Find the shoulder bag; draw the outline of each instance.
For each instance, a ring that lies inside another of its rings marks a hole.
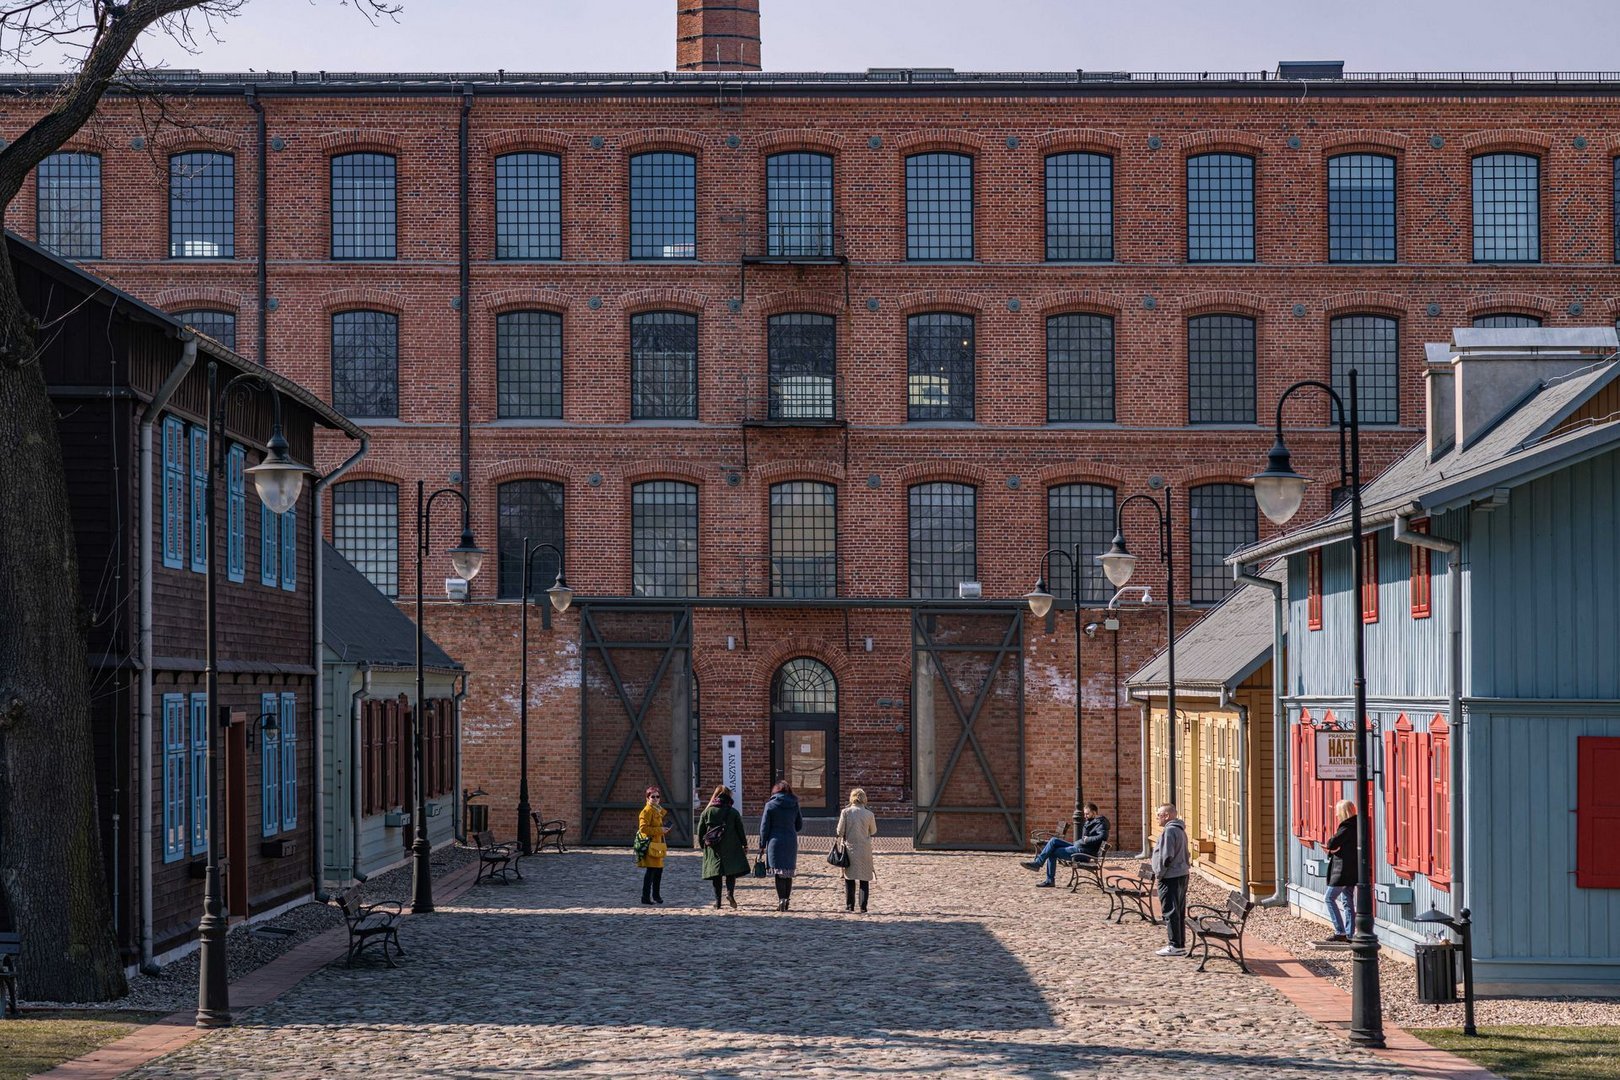
[[[832,866],[840,868],[847,868],[850,864],[850,858],[847,848],[844,844],[835,842],[827,856],[827,863]]]
[[[651,845],[651,838],[644,834],[638,832],[632,843],[632,851],[638,859],[646,857]]]

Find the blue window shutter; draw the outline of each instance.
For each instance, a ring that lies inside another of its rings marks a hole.
[[[164,785],[163,812],[164,862],[174,862],[184,857],[186,850],[186,833],[187,753],[185,696],[181,694],[164,694],[163,699],[163,725],[164,747],[163,767]]]
[[[207,760],[208,752],[207,694],[195,693],[190,696],[190,726],[189,735],[191,776],[190,789],[191,818],[190,841],[191,854],[206,852],[209,826],[209,801]]]
[[[228,579],[233,582],[243,582],[245,578],[245,450],[240,446],[231,446],[228,457]]]
[[[298,790],[297,745],[297,694],[288,692],[281,695],[281,729],[282,829],[291,830],[297,828]]]
[[[191,426],[190,433],[191,543],[190,548],[190,567],[195,572],[207,572],[207,497],[208,461],[207,432],[202,427]]]
[[[276,693],[261,694],[259,727],[261,732],[261,808],[262,834],[268,838],[280,831],[280,752],[278,731],[271,729],[267,722],[269,716],[275,716],[279,720],[279,699]]]
[[[279,581],[280,523],[276,514],[271,513],[267,506],[261,503],[261,584],[270,587],[276,587]]]
[[[281,516],[281,554],[280,583],[282,590],[295,591],[297,587],[297,529],[298,509],[296,505]]]
[[[184,463],[184,426],[180,420],[171,417],[164,420],[162,438],[163,524],[163,565],[172,568],[183,568],[186,545]]]

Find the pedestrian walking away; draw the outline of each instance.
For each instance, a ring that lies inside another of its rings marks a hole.
[[[1096,803],[1085,803],[1083,810],[1084,823],[1078,841],[1071,844],[1061,836],[1052,836],[1035,859],[1020,864],[1038,872],[1044,865],[1046,872],[1045,880],[1035,886],[1050,888],[1055,886],[1055,873],[1058,862],[1065,859],[1087,861],[1096,857],[1109,835],[1109,820],[1101,814]]]
[[[867,913],[870,883],[875,877],[872,838],[878,833],[875,817],[867,807],[867,796],[863,788],[855,788],[850,792],[849,803],[841,813],[836,827],[835,836],[848,855],[848,863],[844,867],[846,912],[854,912],[858,888],[860,913]]]
[[[1158,809],[1155,818],[1162,831],[1152,853],[1152,868],[1156,876],[1161,913],[1167,930],[1168,944],[1156,952],[1162,956],[1185,956],[1185,910],[1190,866],[1188,842],[1184,825],[1174,804],[1163,804]]]
[[[722,908],[722,891],[731,908],[736,909],[735,886],[738,877],[748,872],[749,866],[744,822],[740,813],[733,805],[733,796],[728,788],[722,785],[715,788],[708,804],[698,819],[696,831],[702,845],[702,877],[712,882],[716,909]]]
[[[637,866],[644,868],[641,903],[646,904],[662,904],[661,883],[665,858],[667,853],[666,836],[671,827],[664,825],[667,813],[661,806],[661,790],[650,786],[646,791],[646,803],[640,812],[637,837]]]
[[[777,911],[788,911],[789,907],[798,852],[798,834],[803,824],[798,801],[787,781],[778,781],[772,789],[772,793],[764,808],[760,822],[760,842],[761,856],[775,881],[778,899]]]
[[[1353,930],[1355,915],[1355,888],[1359,883],[1359,870],[1357,830],[1357,807],[1351,800],[1341,800],[1334,806],[1338,827],[1324,847],[1329,859],[1325,900],[1334,933],[1327,943],[1348,943]]]

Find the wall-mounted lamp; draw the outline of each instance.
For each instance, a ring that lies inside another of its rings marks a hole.
[[[731,635],[727,635],[725,639],[726,647],[728,651],[734,651],[736,647],[736,641],[735,637]]]
[[[874,639],[871,635],[864,638],[864,650],[868,653],[874,652]]]
[[[262,733],[279,732],[279,715],[274,712],[266,712],[258,715],[249,726],[248,733],[250,742],[259,742]]]

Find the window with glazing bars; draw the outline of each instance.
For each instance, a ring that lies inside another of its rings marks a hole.
[[[192,152],[170,156],[170,257],[175,258],[230,258],[234,256],[234,156],[228,153]]]
[[[1514,313],[1496,313],[1475,317],[1470,324],[1474,328],[1537,328],[1543,326],[1543,320],[1537,316]]]
[[[333,259],[391,259],[396,257],[396,160],[391,154],[364,152],[335,156],[331,161],[331,218]]]
[[[537,311],[521,311],[499,315],[496,321],[497,396],[499,418],[539,418],[560,419],[562,415],[562,317],[554,313]]]
[[[974,256],[973,159],[967,155],[943,152],[914,155],[906,159],[907,235],[907,258],[913,260],[971,260]]]
[[[766,163],[767,197],[767,254],[776,257],[790,256],[829,257],[835,255],[833,175],[833,158],[823,154],[796,152],[771,156]]]
[[[1050,317],[1046,326],[1048,422],[1089,422],[1110,423],[1114,421],[1114,324],[1112,318],[1100,315],[1078,313]]]
[[[186,325],[211,338],[233,351],[236,349],[236,315],[230,312],[210,310],[194,310],[177,313],[174,317]]]
[[[631,355],[631,419],[696,419],[697,317],[677,312],[654,312],[632,316],[630,323]]]
[[[1239,315],[1218,314],[1193,317],[1188,322],[1189,420],[1192,424],[1255,423],[1255,397],[1256,331],[1254,319]]]
[[[1096,153],[1066,153],[1048,156],[1045,162],[1045,195],[1046,259],[1054,261],[1110,261],[1113,257],[1113,159]]]
[[[1105,603],[1115,594],[1094,557],[1109,550],[1116,525],[1116,494],[1114,489],[1103,485],[1080,483],[1051,487],[1048,493],[1048,547],[1061,549],[1074,555],[1075,545],[1079,544],[1081,597],[1083,602]],[[1073,574],[1065,558],[1055,557],[1050,563],[1048,573],[1049,588],[1054,596],[1067,600],[1072,596]]]
[[[773,485],[770,489],[771,594],[778,597],[824,598],[837,596],[836,488],[832,484],[810,481],[792,481]]]
[[[333,486],[333,542],[336,549],[385,595],[393,597],[398,595],[398,485],[379,480],[354,480]]]
[[[518,480],[498,486],[498,548],[499,568],[498,595],[505,600],[522,596],[524,541],[526,536],[532,546],[548,542],[559,551],[564,550],[564,488],[562,484],[543,480]],[[560,562],[553,552],[544,551],[534,557],[530,581],[530,597],[548,603],[546,591],[555,583]]]
[[[953,599],[958,597],[958,583],[976,580],[976,490],[973,486],[954,483],[937,482],[915,485],[909,489],[909,571],[911,597],[928,599]]]
[[[634,259],[695,259],[696,219],[695,198],[696,158],[688,153],[656,152],[634,156],[630,160],[630,257]]]
[[[1614,260],[1620,263],[1620,157],[1616,157],[1613,164],[1613,206]]]
[[[374,418],[398,417],[398,318],[391,313],[363,310],[339,313],[332,317],[332,404],[337,411],[348,417]]]
[[[1359,422],[1369,424],[1395,424],[1399,422],[1398,340],[1398,320],[1376,315],[1349,315],[1332,319],[1330,327],[1331,377],[1333,387],[1348,405],[1348,371],[1354,368],[1357,374]]]
[[[1257,509],[1251,488],[1245,484],[1217,483],[1193,488],[1189,493],[1191,586],[1189,599],[1194,603],[1215,603],[1228,595],[1235,587],[1230,570],[1223,560],[1232,552],[1257,540]]]
[[[1254,160],[1248,156],[1226,153],[1212,153],[1190,157],[1187,162],[1187,204],[1188,260],[1192,262],[1247,262],[1255,259]]]
[[[927,313],[908,317],[908,420],[972,420],[974,416],[974,390],[975,325],[973,317],[951,313]]]
[[[495,230],[497,259],[528,260],[561,259],[560,158],[552,154],[524,152],[503,155],[495,159]]]
[[[63,257],[96,259],[102,257],[102,222],[101,157],[92,153],[60,152],[46,157],[36,169],[36,235],[40,245]]]
[[[1329,259],[1334,262],[1394,262],[1396,257],[1396,160],[1392,157],[1374,154],[1347,154],[1330,158],[1327,164],[1328,192]]]
[[[641,596],[677,597],[698,595],[698,489],[695,485],[673,481],[648,481],[632,487],[632,595]]]
[[[1539,159],[1531,154],[1493,153],[1473,158],[1473,259],[1478,262],[1539,262]]]
[[[768,325],[769,418],[774,420],[795,419],[832,420],[835,414],[836,326],[834,317],[805,313],[792,313],[770,317]]]

